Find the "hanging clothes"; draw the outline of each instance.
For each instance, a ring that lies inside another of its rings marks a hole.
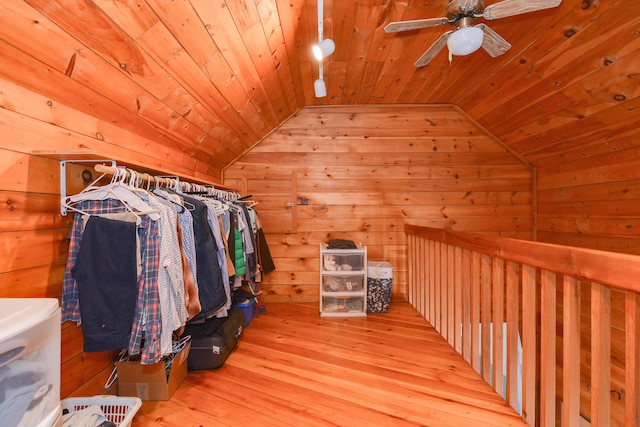
[[[177,227],[182,263],[184,282],[185,302],[184,302],[187,313],[187,321],[193,318],[200,313],[201,309],[195,276],[194,275],[184,248],[183,240],[184,242],[182,227],[179,221]]]
[[[209,190],[203,192],[206,196],[194,197],[182,193],[180,188],[144,190],[135,186],[137,174],[131,173],[129,183],[125,185],[123,169],[118,169],[110,184],[99,187],[91,184],[78,195],[65,198],[63,205],[76,213],[70,233],[70,241],[62,292],[62,321],[74,321],[82,325],[85,336],[85,351],[103,351],[125,348],[131,357],[139,355],[142,364],[154,364],[171,352],[174,332],[180,335],[187,322],[198,322],[212,316],[225,316],[232,303],[232,280],[242,286],[243,281],[259,280],[261,274],[275,269],[255,211],[237,201],[237,195],[220,201],[221,193]]]
[[[159,251],[159,233],[158,224],[147,215],[138,218],[137,232],[140,244],[141,264],[141,273],[138,277],[134,317],[127,347],[130,354],[136,354],[141,353],[141,362],[146,363],[154,363],[161,358],[161,352],[159,338],[159,332],[161,328],[157,282]],[[72,270],[76,263],[84,229],[82,215],[76,215],[71,229],[68,254],[63,282],[61,309],[61,322],[73,321],[80,324],[82,320],[80,308],[80,299],[78,283],[73,275]],[[89,215],[97,215],[128,212],[128,208],[119,200],[111,199],[103,200],[86,200],[78,202],[78,210]],[[141,347],[143,336],[145,340],[144,348]]]
[[[236,230],[235,221],[235,215],[229,210],[229,215],[227,219],[227,223],[223,223],[225,227],[225,231],[227,238],[228,254],[231,259],[233,268],[233,274],[230,269],[230,282],[234,282],[235,276],[239,274],[236,256],[236,239],[235,228]]]
[[[263,274],[267,274],[277,269],[273,260],[260,222],[256,212],[254,216],[255,219],[257,232],[258,256],[258,262],[260,269]]]
[[[202,309],[200,314],[195,318],[203,318],[212,315],[214,315],[225,307],[227,300],[222,275],[222,271],[220,265],[217,261],[217,254],[218,250],[214,236],[208,222],[208,217],[207,208],[205,204],[196,198],[182,194],[183,199],[195,207],[191,212],[193,217],[195,241],[196,245],[196,255],[198,288]]]
[[[184,291],[184,280],[181,254],[177,234],[177,224],[178,220],[175,205],[158,197],[155,202],[150,196],[149,203],[161,211],[161,216],[159,222],[160,231],[159,252],[159,264],[158,285],[161,319],[162,324],[161,337],[161,349],[163,356],[172,352],[172,336],[174,331],[182,327],[185,323],[188,315],[184,303],[185,298]]]
[[[223,218],[226,214],[227,217],[229,214],[228,212],[218,217],[220,228],[222,233],[221,234],[225,251],[225,255],[227,267],[227,272],[229,279],[236,274],[232,259],[231,260],[230,251],[227,235],[224,228],[224,222]]]
[[[189,209],[185,206],[183,198],[175,193],[158,188],[154,188],[153,193],[175,204],[180,209],[177,209],[178,217],[177,231],[183,266],[183,276],[185,280],[185,302],[189,320],[199,313],[200,307],[198,296],[197,269],[195,240],[193,222],[193,217]],[[190,271],[186,271],[187,265]],[[197,312],[193,312],[197,309]]]
[[[219,317],[227,317],[227,310],[231,308],[231,300],[228,269],[227,262],[226,251],[222,237],[222,232],[218,218],[218,215],[222,212],[218,210],[220,205],[215,205],[211,199],[203,199],[203,201],[207,207],[207,214],[209,225],[216,243],[216,257],[221,270],[221,275],[223,283],[223,287],[226,298],[226,303],[223,309],[216,314]]]
[[[233,229],[235,246],[234,252],[235,258],[235,266],[236,276],[242,277],[246,274],[247,270],[245,260],[245,252],[243,244],[243,238],[241,230]]]
[[[243,245],[245,252],[245,259],[247,270],[247,280],[251,280],[250,274],[256,271],[257,265],[257,260],[255,236],[251,223],[250,215],[247,208],[244,203],[237,203],[241,210],[239,216],[242,220],[243,227],[241,229],[243,241]]]

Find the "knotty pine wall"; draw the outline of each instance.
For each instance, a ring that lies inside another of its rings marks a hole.
[[[633,132],[623,135],[606,135],[591,144],[602,146],[599,150],[581,147],[560,156],[545,159],[544,166],[538,167],[538,239],[541,241],[639,255],[640,251],[640,173],[640,158],[637,148],[633,148],[629,141],[640,139],[640,131],[635,123]]]
[[[188,151],[169,144],[159,135],[150,135],[144,129],[138,134],[116,124],[93,117],[52,98],[16,85],[0,78],[0,204],[0,297],[40,298],[45,297],[60,298],[68,244],[68,233],[73,217],[60,215],[59,155],[31,155],[37,151],[68,151],[82,153],[73,157],[114,159],[169,174],[192,178],[199,167]],[[74,324],[67,322],[62,325],[62,346],[61,395],[92,395],[106,392],[103,387],[113,365],[114,352],[84,353],[81,329]],[[68,165],[68,194],[78,193],[86,184],[80,179],[83,169],[93,171],[92,166]],[[63,84],[71,98],[78,96],[73,82],[57,82],[51,84]],[[221,177],[198,174],[193,181],[219,182]]]
[[[451,106],[339,106],[303,108],[224,171],[224,183],[253,195],[277,269],[265,277],[265,302],[293,301],[318,301],[319,244],[334,238],[347,238],[367,246],[369,260],[389,261],[394,269],[393,297],[405,299],[407,292],[407,253],[403,227],[407,222],[425,226],[527,239],[532,238],[532,171],[462,112]]]

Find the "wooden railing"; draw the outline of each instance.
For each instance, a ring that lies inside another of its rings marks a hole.
[[[408,245],[410,302],[507,402],[521,412],[523,419],[531,426],[579,426],[582,417],[591,422],[591,426],[637,425],[640,394],[640,258],[636,256],[480,235],[407,225],[405,229]],[[614,307],[621,324],[615,325],[617,345],[622,347],[622,360],[615,360],[618,385],[614,388],[612,380],[612,291],[621,307]],[[556,350],[557,339],[562,344]]]

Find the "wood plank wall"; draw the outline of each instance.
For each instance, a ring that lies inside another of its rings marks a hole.
[[[464,114],[452,106],[351,106],[307,107],[298,112],[224,171],[224,184],[240,188],[260,204],[256,206],[278,269],[265,278],[265,301],[318,301],[319,244],[334,238],[346,238],[367,245],[369,260],[389,261],[394,269],[393,297],[406,299],[407,287],[406,243],[403,230],[405,222],[433,227],[528,239],[532,238],[532,171]]]
[[[546,158],[542,166],[538,168],[538,237],[540,241],[640,255],[640,182],[638,149],[632,147],[631,142],[640,139],[640,129],[634,124],[634,129],[624,135],[600,135],[563,155]]]
[[[40,298],[45,297],[60,298],[68,246],[68,233],[73,217],[60,215],[59,160],[32,155],[31,151],[48,150],[69,150],[94,151],[99,157],[115,159],[172,174],[192,177],[196,168],[195,163],[188,153],[133,133],[69,107],[48,97],[28,90],[9,81],[0,79],[0,179],[0,297]],[[68,321],[62,327],[62,396],[105,393],[103,386],[111,370],[114,352],[96,353],[84,353],[81,329]],[[93,171],[92,166],[69,165],[67,169],[68,194],[78,193],[86,184],[81,177],[83,169]],[[219,182],[219,176],[211,176],[208,181]]]

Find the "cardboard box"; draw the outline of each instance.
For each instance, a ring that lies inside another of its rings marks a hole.
[[[145,365],[137,361],[116,362],[116,366],[118,375],[118,394],[121,396],[132,396],[137,397],[144,401],[170,400],[169,399],[187,375],[187,362],[191,344],[190,340],[186,345],[174,358],[168,376],[165,366],[165,362],[161,361],[152,365]]]

